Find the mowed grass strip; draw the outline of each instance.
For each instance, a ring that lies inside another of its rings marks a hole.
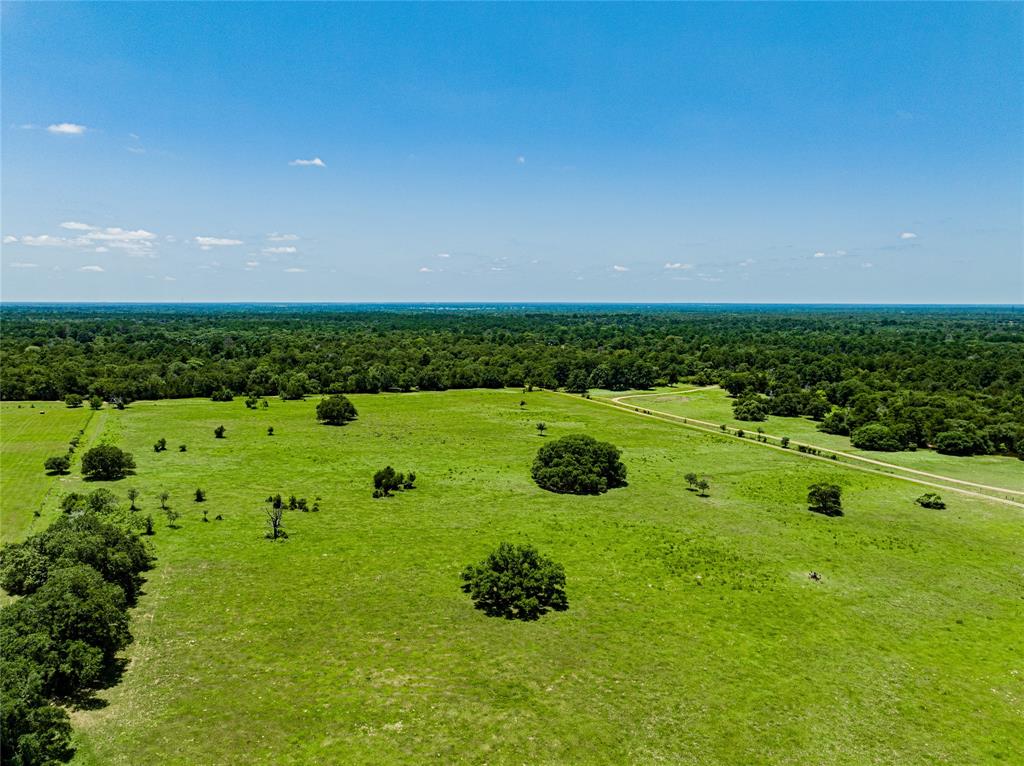
[[[121,496],[130,485],[141,489],[141,513],[155,515],[157,563],[133,619],[134,642],[122,684],[101,694],[108,706],[75,713],[79,764],[536,763],[660,763],[909,764],[1015,762],[1021,759],[1022,522],[1019,511],[953,495],[945,512],[917,508],[912,485],[635,417],[551,393],[464,391],[352,397],[361,418],[343,428],[316,425],[313,399],[247,411],[242,402],[162,401],[111,413],[105,435],[136,454],[138,476],[108,485]],[[565,566],[570,609],[529,624],[486,618],[459,589],[459,571],[503,540],[530,542]],[[543,440],[582,431],[622,447],[630,485],[598,497],[559,496],[539,490],[529,478],[530,463]],[[285,543],[264,540],[264,497],[277,492],[320,499],[321,513],[287,512]],[[817,480],[842,484],[847,516],[829,520],[806,511],[806,487]],[[418,473],[417,488],[390,499],[372,500],[372,473],[387,464]],[[683,475],[692,470],[711,480],[710,498],[686,491]],[[156,497],[166,488],[182,517],[168,529]],[[195,488],[207,490],[208,503],[193,503]],[[170,449],[154,454],[152,444],[163,436]],[[228,438],[215,440],[212,429],[223,423]],[[548,423],[548,437],[538,437],[535,422]]]

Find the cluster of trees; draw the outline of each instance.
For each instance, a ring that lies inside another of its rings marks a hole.
[[[693,472],[689,472],[684,477],[688,485],[688,490],[697,492],[700,497],[707,497],[710,484],[707,479]]]
[[[598,441],[586,434],[572,434],[546,444],[539,449],[532,467],[532,478],[542,488],[553,492],[576,494],[601,494],[610,489],[625,486],[627,469],[620,459],[620,451],[612,444]]]
[[[397,472],[390,465],[374,473],[373,480],[374,487],[373,498],[390,497],[395,491],[410,490],[415,489],[416,474],[412,472],[405,474],[401,472]]]
[[[550,610],[563,611],[569,608],[565,587],[565,574],[562,565],[543,555],[532,545],[503,542],[481,562],[467,566],[460,575],[463,581],[462,590],[470,595],[475,607],[484,611],[487,615],[528,621],[536,620]]]
[[[807,500],[809,508],[813,512],[832,517],[843,516],[842,499],[842,491],[839,485],[828,483],[815,483],[809,487]]]
[[[136,601],[143,581],[142,573],[151,567],[152,558],[136,533],[116,523],[117,499],[105,489],[86,495],[77,495],[61,503],[67,512],[43,532],[0,548],[0,584],[9,595],[19,597],[0,609],[0,709],[0,750],[4,764],[48,764],[70,758],[71,727],[66,711],[56,703],[77,698],[114,681],[119,670],[115,655],[131,641],[127,611]]]
[[[304,512],[310,511],[315,512],[320,512],[319,501],[322,499],[318,496],[315,497],[312,504],[304,497],[298,497],[292,493],[287,500],[286,501],[280,493],[267,497],[265,502],[271,505],[271,510],[296,510]]]
[[[823,429],[846,436],[871,423],[887,428],[892,440],[875,431],[864,436],[902,449],[933,446],[949,454],[1024,453],[1024,325],[1014,308],[857,310],[646,307],[448,310],[405,308],[380,309],[298,308],[138,308],[5,306],[0,309],[5,329],[0,345],[5,364],[0,398],[25,400],[93,396],[119,403],[133,400],[237,394],[292,399],[317,394],[511,386],[557,388],[583,393],[590,388],[642,388],[665,383],[721,384],[744,403],[741,414],[805,416],[819,420]]]

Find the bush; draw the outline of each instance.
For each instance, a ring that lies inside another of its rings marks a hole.
[[[89,402],[91,409],[98,410],[102,408],[103,404],[103,399],[98,395],[94,395],[90,397]]]
[[[83,403],[83,398],[81,395],[72,393],[67,395],[64,400],[67,407],[74,408],[81,407]]]
[[[504,617],[508,619],[535,620],[550,610],[562,611],[568,609],[563,566],[541,555],[534,546],[502,543],[483,562],[465,567],[461,575],[463,591],[470,594],[475,607],[484,611],[487,615]]]
[[[391,492],[415,488],[416,473],[411,472],[407,475],[395,471],[391,466],[387,466],[376,472],[373,477],[374,489],[373,497],[377,498],[390,496]]]
[[[766,420],[768,415],[768,406],[764,399],[758,396],[746,396],[733,402],[733,414],[736,420],[758,422]]]
[[[357,418],[357,411],[348,398],[342,394],[337,394],[321,399],[316,408],[317,420],[324,424],[340,426]]]
[[[926,493],[916,499],[915,502],[923,508],[934,509],[945,509],[946,505],[940,496],[934,493]]]
[[[222,424],[214,429],[215,437],[219,439],[225,438],[226,429]]]
[[[228,388],[222,388],[217,391],[210,397],[213,402],[229,402],[233,401],[233,394]]]
[[[154,452],[159,452],[166,451],[166,438],[161,438],[153,445]]]
[[[583,494],[600,494],[610,489],[626,485],[626,467],[619,459],[620,451],[611,444],[597,441],[592,437],[581,434],[574,434],[556,440],[543,446],[539,449],[532,468],[532,477],[541,488],[558,493]]]
[[[65,474],[69,472],[71,461],[67,455],[49,457],[45,460],[44,465],[46,472],[53,474]]]
[[[855,448],[876,451],[900,451],[904,446],[892,431],[887,427],[879,423],[871,423],[856,429],[850,435],[851,443]]]
[[[842,516],[841,489],[838,485],[826,483],[815,483],[810,486],[807,501],[811,511],[832,517]]]
[[[100,445],[89,450],[82,456],[82,474],[88,478],[102,480],[115,480],[123,478],[127,473],[135,468],[135,463],[132,455],[113,445]]]

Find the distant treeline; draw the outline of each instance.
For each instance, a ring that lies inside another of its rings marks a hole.
[[[590,388],[641,389],[664,383],[722,384],[738,397],[757,396],[772,415],[807,415],[823,422],[823,430],[845,434],[876,424],[865,436],[892,450],[945,445],[944,451],[962,454],[1024,452],[1024,312],[1017,308],[821,309],[631,309],[520,308],[353,310],[284,308],[122,307],[4,306],[0,395],[6,400],[53,400],[76,394],[120,401],[239,394],[296,398],[309,394],[534,386],[581,392]]]

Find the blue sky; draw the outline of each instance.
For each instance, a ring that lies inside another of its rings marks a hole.
[[[1024,300],[1022,217],[1024,165],[1024,7],[1019,4],[927,4],[449,5],[4,3],[2,7],[2,296],[4,300],[447,301],[502,300],[1020,303]]]

